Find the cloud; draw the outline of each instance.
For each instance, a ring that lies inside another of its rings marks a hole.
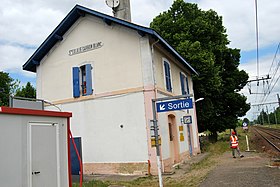
[[[10,43],[10,44],[0,45],[0,71],[10,72],[11,73],[15,73],[15,72],[23,74],[24,76],[28,76],[35,77],[35,74],[33,73],[27,72],[22,70],[23,61],[26,61],[31,55],[34,51],[34,49],[27,48]]]
[[[251,119],[255,118],[257,113],[259,115],[260,111],[264,109],[266,110],[266,105],[269,112],[273,111],[274,107],[278,107],[277,101],[277,93],[280,93],[280,83],[279,85],[280,79],[280,69],[276,69],[280,62],[280,58],[279,53],[274,60],[274,53],[266,55],[259,59],[260,64],[259,65],[261,74],[258,79],[265,78],[269,75],[270,79],[255,81],[247,84],[241,91],[247,98],[247,102],[253,105],[267,103],[275,103],[273,104],[262,105],[256,106],[252,106],[250,111],[247,113],[247,117]],[[257,68],[257,64],[255,60],[252,60],[247,63],[244,63],[239,66],[239,69],[245,70],[250,76],[249,80],[257,80],[256,72]],[[249,92],[249,87],[251,90],[252,95]]]
[[[20,71],[24,75],[30,75],[26,71],[22,71],[22,66],[35,50],[47,37],[55,28],[75,5],[78,4],[107,14],[112,15],[112,9],[106,6],[105,1],[101,0],[91,0],[93,1],[85,0],[24,0],[26,1],[18,0],[11,1],[9,0],[4,0],[1,2],[0,13],[1,18],[0,21],[0,66],[0,70],[4,70],[10,72]],[[146,0],[142,1],[136,0],[131,1],[132,13],[132,18],[137,23],[147,27],[152,20],[152,18],[159,14],[159,12],[166,10],[172,4],[173,0],[164,0],[154,1]]]
[[[112,10],[105,5],[105,0],[11,0],[2,0],[0,8],[0,71],[6,71],[12,73],[18,73],[25,77],[35,77],[34,73],[27,72],[22,70],[22,66],[38,47],[56,27],[73,7],[78,4],[112,16]],[[255,6],[254,1],[234,0],[230,1],[212,0],[191,0],[185,2],[198,3],[198,7],[204,10],[214,9],[223,19],[223,24],[227,30],[228,38],[231,42],[229,47],[236,48],[240,48],[244,53],[256,50],[255,12]],[[267,48],[268,46],[278,44],[280,36],[280,28],[277,23],[280,16],[280,4],[278,0],[270,0],[269,2],[258,0],[258,7],[259,39],[259,49]],[[164,11],[168,11],[174,0],[158,0],[154,1],[148,0],[131,0],[131,5],[132,21],[137,24],[145,26],[149,26],[152,19]],[[262,75],[267,74],[274,55],[273,52],[269,54],[260,54],[260,66]],[[257,71],[256,62],[253,58],[243,60],[240,69],[244,69],[248,72],[250,76],[255,76]],[[253,96],[248,94],[248,87],[243,90],[251,103],[258,102],[262,96]],[[273,88],[279,92],[279,83]],[[257,89],[252,83],[252,90]],[[274,92],[271,97],[275,100]],[[263,89],[259,87],[258,90]]]
[[[168,10],[171,6],[174,0],[155,0],[157,1],[145,0],[140,1],[138,0],[132,0],[131,3],[132,21],[141,25],[149,27],[149,25],[155,17],[159,15],[161,13]]]
[[[199,3],[199,7],[205,10],[213,9],[221,16],[223,17],[223,23],[227,30],[228,37],[231,42],[230,47],[239,48],[245,51],[248,51],[256,49],[256,41],[255,6],[254,1],[234,0],[235,1],[207,0],[201,0],[197,1],[191,1]],[[276,26],[280,15],[280,4],[278,0],[270,0],[268,4],[268,2],[258,0],[258,14],[259,36],[259,47],[265,47],[273,43],[278,43],[280,36],[280,27]]]

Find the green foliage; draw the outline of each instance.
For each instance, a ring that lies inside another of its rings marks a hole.
[[[194,90],[196,98],[202,97],[206,99],[196,104],[197,110],[199,133],[207,130],[211,131],[214,136],[216,132],[222,132],[223,130],[236,127],[238,117],[243,117],[250,108],[250,105],[246,103],[246,97],[238,93],[246,84],[249,75],[244,71],[240,71],[238,68],[240,57],[240,50],[228,48],[229,40],[227,39],[226,30],[222,23],[222,17],[217,15],[214,10],[204,11],[198,8],[197,4],[187,3],[182,0],[176,0],[169,10],[156,17],[150,25],[154,29],[171,45],[198,71],[199,76],[193,76],[194,86]]]
[[[197,162],[192,162],[186,165],[182,165],[178,167],[174,175],[167,176],[163,176],[163,182],[164,186],[184,187],[185,186],[199,186],[203,180],[204,181],[208,174],[219,162],[219,156],[226,152],[230,152],[228,154],[229,156],[231,150],[229,144],[230,131],[226,130],[225,132],[218,134],[218,141],[215,143],[205,143],[205,146],[208,153]],[[94,180],[89,182],[84,182],[82,187],[94,187],[117,186],[121,186],[132,187],[136,186],[145,187],[149,186],[150,187],[158,187],[158,180],[157,176],[147,176],[145,177],[141,177],[134,180],[120,181],[107,180],[107,181]],[[246,150],[246,144],[245,135],[242,131],[242,127],[237,129],[239,136],[239,142],[241,151]],[[79,187],[78,183],[73,183],[73,187]],[[177,172],[179,175],[175,176]]]
[[[0,70],[0,106],[8,106],[9,104],[9,98],[10,94],[14,93],[14,92],[18,87],[19,81],[15,81],[10,77],[8,73],[2,72]]]
[[[89,182],[84,182],[83,185],[83,187],[108,187],[109,185],[108,183],[98,180],[93,180]],[[78,187],[80,186],[79,183],[73,183],[72,186],[74,187]]]
[[[258,119],[253,122],[256,124],[263,124],[261,125],[268,124],[280,124],[280,107],[279,107],[275,109],[276,110],[272,112],[268,114],[268,113],[263,110],[260,113],[257,118]]]
[[[23,86],[19,89],[16,91],[15,97],[16,96],[28,98],[36,98],[36,89],[32,86],[30,82],[28,82],[25,87]]]

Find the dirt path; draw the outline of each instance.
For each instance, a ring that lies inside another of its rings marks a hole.
[[[231,152],[227,152],[219,158],[219,163],[217,167],[212,171],[208,175],[206,179],[201,183],[200,187],[209,187],[236,186],[240,187],[245,186],[280,186],[280,167],[270,167],[271,159],[265,154],[250,152],[245,152],[242,154],[246,157],[242,158],[238,158],[234,159],[231,155]]]

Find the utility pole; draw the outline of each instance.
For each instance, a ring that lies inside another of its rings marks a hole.
[[[259,82],[262,81],[265,83],[265,81],[270,79],[272,78],[268,76],[270,75],[266,75],[266,77],[261,77],[260,79],[257,75],[256,79],[250,80],[247,81],[247,84],[249,89],[249,93],[252,94],[265,94],[263,93],[253,93],[251,89],[251,83],[253,82],[257,82],[257,86],[259,86]]]
[[[171,97],[158,98],[152,99],[152,104],[153,116],[153,120],[152,120],[154,125],[153,129],[154,129],[155,140],[156,148],[157,166],[158,170],[159,184],[160,187],[163,187],[162,173],[160,157],[160,152],[159,137],[157,119],[157,112],[156,102],[160,101],[164,101],[177,99],[188,98],[193,97],[193,94],[186,94],[188,95],[170,96]]]
[[[153,99],[152,102],[153,116],[154,120],[153,118],[154,127],[155,131],[154,129],[155,139],[156,148],[157,162],[158,174],[159,180],[159,186],[162,187],[163,187],[162,175],[160,157],[160,152],[158,132],[158,127],[156,113],[157,113],[156,108],[156,100]]]
[[[264,117],[263,116],[264,110],[262,110],[262,122],[264,126]]]
[[[276,110],[274,106],[274,112],[275,122],[277,126],[277,119]]]
[[[279,94],[277,94],[278,102],[280,108],[280,101]]]
[[[268,107],[266,106],[267,113],[269,126],[270,128],[270,120],[269,116]]]

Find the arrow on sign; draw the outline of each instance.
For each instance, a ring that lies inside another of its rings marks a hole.
[[[156,103],[157,111],[158,112],[162,112],[178,110],[190,109],[193,108],[192,99],[188,98],[187,99],[181,100],[182,99],[170,101],[158,103]]]
[[[165,110],[165,105],[163,104],[164,105],[160,105],[160,110]]]

